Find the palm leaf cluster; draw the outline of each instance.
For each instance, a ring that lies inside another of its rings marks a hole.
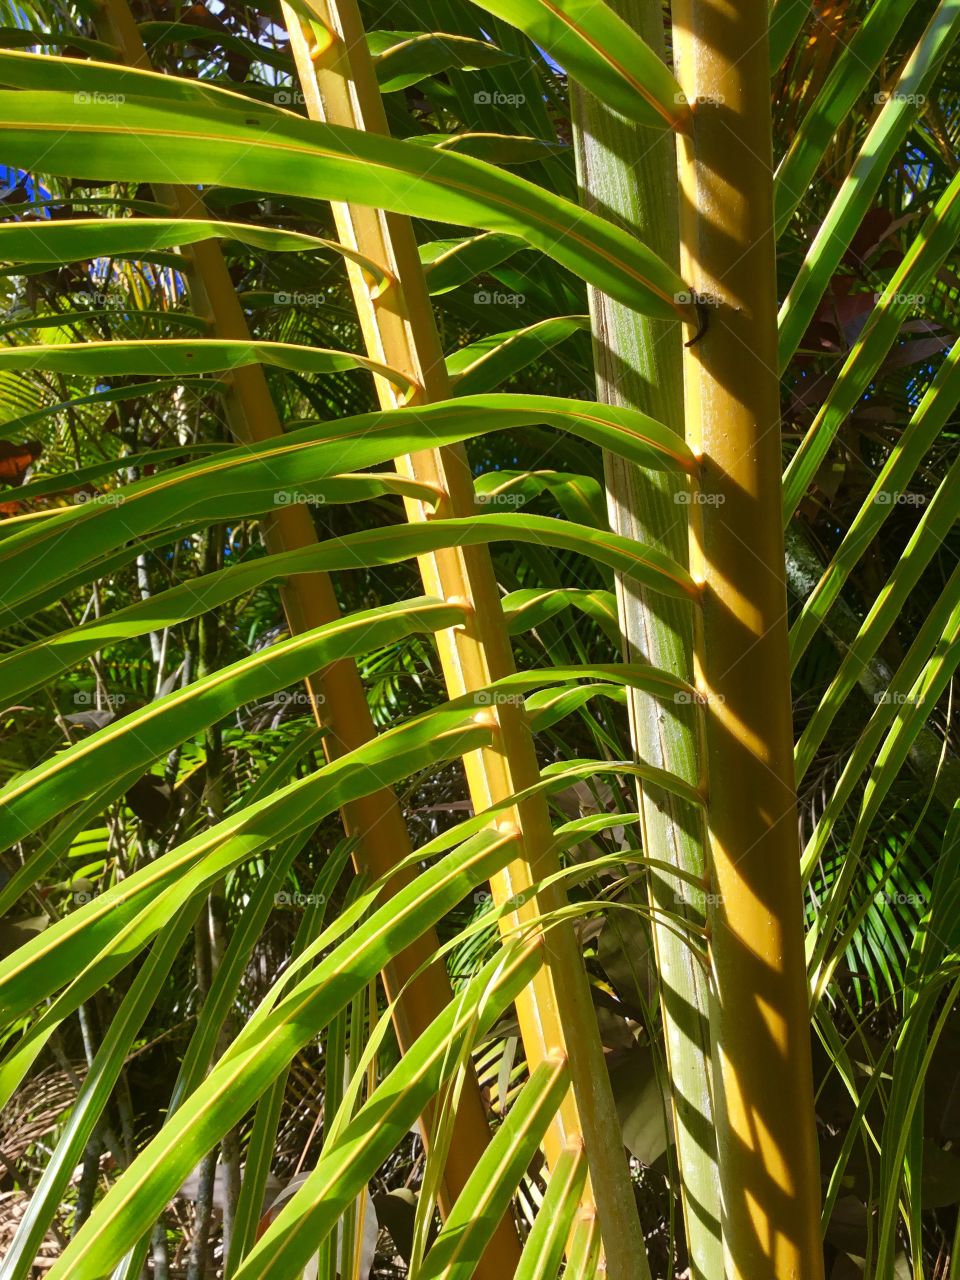
[[[0,348],[3,766],[0,1000],[0,1280],[120,1277],[543,1277],[735,1275],[749,1249],[731,1212],[712,959],[725,911],[709,872],[714,791],[704,773],[704,706],[699,579],[686,547],[711,499],[678,381],[718,321],[679,254],[675,138],[724,103],[683,93],[681,6],[439,0],[357,8],[352,0],[181,6],[113,1],[7,7],[0,30],[0,120],[7,173],[0,241],[6,311]],[[787,603],[800,849],[806,1008],[797,1051],[812,1054],[815,1098],[798,1122],[817,1134],[821,1183],[799,1208],[825,1239],[803,1259],[805,1276],[951,1276],[958,1267],[954,1087],[959,763],[952,719],[960,605],[957,553],[958,99],[955,0],[776,1],[769,37]],[[769,1227],[785,1212],[773,1191],[757,1211]]]

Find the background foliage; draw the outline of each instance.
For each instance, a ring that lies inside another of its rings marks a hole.
[[[960,1275],[955,904],[960,766],[952,717],[960,584],[957,568],[957,377],[958,65],[948,4],[777,2],[772,29],[787,536],[798,760],[828,1274]],[[237,1037],[297,954],[365,897],[334,804],[313,823],[197,882],[134,964],[100,964],[87,988],[73,983],[118,922],[74,955],[63,945],[48,984],[17,1004],[12,967],[0,1073],[0,1248],[3,1278],[42,1274],[170,1114]],[[0,476],[7,537],[41,527],[63,509],[124,512],[123,488],[225,453],[230,443],[217,372],[191,373],[185,354],[210,328],[191,303],[182,241],[45,255],[43,240],[5,242],[7,228],[58,227],[70,219],[169,219],[160,192],[143,181],[51,177],[40,153],[31,167],[9,167],[3,204]],[[168,521],[70,577],[43,555],[8,565],[3,655],[22,657],[4,687],[2,781],[11,782],[194,682],[281,645],[288,636],[276,582],[264,579],[204,610],[161,608],[78,658],[30,669],[56,638],[192,583],[263,559],[263,495]],[[2,855],[3,954],[9,955],[167,854],[323,763],[300,658],[194,721],[94,762],[72,791],[43,791],[45,811]],[[392,134],[479,158],[572,201],[577,197],[565,72],[515,27],[468,4],[397,1],[364,10]],[[415,226],[455,394],[532,393],[592,401],[594,378],[583,279],[516,236],[418,217]],[[164,1208],[150,1244],[150,1275],[223,1275],[225,1172],[265,1148],[275,1188],[314,1166],[353,1072],[361,1096],[400,1061],[386,1020],[366,1062],[362,1057],[385,1000],[370,974],[318,1035],[305,1038],[274,1086],[232,1123],[211,1204],[211,1160]],[[683,1276],[686,1261],[674,1156],[666,1135],[657,987],[641,912],[584,913],[578,925],[654,1274]],[[319,373],[296,349],[363,350],[341,255],[323,246],[243,238],[234,227],[219,240],[255,342],[288,344],[289,361],[265,372],[287,431],[376,409],[370,376],[346,364]],[[507,527],[492,552],[519,668],[532,671],[620,662],[612,568],[587,547],[521,540]],[[132,8],[155,68],[301,113],[302,97],[277,8],[137,3]],[[468,443],[480,515],[560,517],[599,532],[607,529],[601,456],[594,443],[538,425],[484,433]],[[387,555],[335,575],[342,613],[381,619],[356,655],[378,729],[401,727],[446,700],[428,618],[382,610],[422,591],[412,562]],[[586,905],[617,892],[639,858],[632,777],[599,765],[554,787],[550,800],[567,867],[606,860],[568,878],[572,899]],[[541,766],[631,759],[623,686],[598,678],[528,694]],[[457,751],[427,749],[431,720],[395,778],[414,848],[443,840],[471,810]],[[380,1231],[371,1275],[406,1275],[425,1160],[420,1138],[408,1133],[369,1183]],[[95,5],[6,6],[0,46],[112,62]],[[334,240],[328,203],[297,194],[215,184],[203,196],[214,219]],[[389,485],[339,493],[297,484],[269,502],[307,504],[321,538],[332,542],[402,523],[401,499]],[[463,884],[436,922],[455,989],[463,989],[489,958],[496,933],[483,877]],[[485,1097],[498,1124],[529,1078],[506,999],[472,1049]],[[158,355],[153,377],[79,344],[149,342]],[[524,1237],[546,1184],[532,1156],[512,1204]],[[931,22],[946,31],[940,57],[909,83],[898,78]],[[87,1136],[71,1146],[70,1114],[109,1063]],[[248,1249],[260,1204],[227,1208]],[[346,1249],[370,1212],[363,1200],[346,1223]],[[17,360],[12,353],[40,343],[54,353]],[[15,66],[0,63],[0,80],[22,84]],[[72,365],[55,355],[70,345],[84,354]]]

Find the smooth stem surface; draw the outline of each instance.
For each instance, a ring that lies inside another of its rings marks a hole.
[[[649,874],[648,895],[656,915],[652,927],[691,1276],[711,1280],[722,1273],[719,1187],[713,1112],[706,973],[690,947],[663,919],[691,912],[703,918],[703,896],[687,882],[659,871]],[[673,266],[679,267],[679,239],[674,140],[670,133],[633,124],[575,86],[572,98],[582,204],[617,221]],[[681,327],[641,316],[593,288],[589,290],[598,399],[638,409],[683,434]],[[607,452],[604,465],[610,526],[617,533],[660,548],[684,565],[688,554],[689,490],[685,478],[645,469]],[[646,590],[618,574],[617,601],[626,658],[693,679],[693,610],[689,604]],[[628,690],[632,740],[637,757],[697,785],[699,778],[696,708]],[[639,796],[644,848],[649,857],[676,865],[701,880],[705,869],[703,811],[671,794],[641,785]],[[660,0],[619,0],[612,6],[662,58],[665,47]]]
[[[572,1083],[543,1144],[551,1168],[569,1147],[585,1146],[590,1174],[580,1205],[583,1218],[598,1217],[610,1274],[620,1280],[648,1277],[649,1269],[589,988],[573,929],[569,924],[553,927],[544,937],[545,965],[516,1002],[529,1068],[558,1052],[569,1060]],[[352,263],[348,268],[368,353],[378,353],[417,384],[412,403],[441,400],[449,393],[441,348],[410,220],[363,206],[334,204],[334,215],[342,242],[386,270],[392,283],[377,290]],[[359,14],[353,0],[310,0],[313,22],[305,25],[287,5],[283,5],[309,115],[335,124],[386,134],[385,115]],[[448,693],[457,698],[515,670],[489,552],[481,546],[449,549],[419,559],[426,591],[468,602],[471,620],[461,629],[438,633],[437,640]],[[535,784],[540,774],[523,707],[503,703],[477,712],[496,728],[495,745],[463,759],[470,792],[476,812]],[[518,834],[518,857],[490,885],[498,904],[519,897],[519,909],[502,921],[506,931],[564,904],[560,890],[533,898],[528,886],[558,869],[546,800],[539,794],[503,816]],[[439,517],[470,517],[476,514],[473,486],[465,451],[459,447],[423,451],[397,461],[398,469],[438,487],[444,496],[436,510]],[[398,406],[396,387],[377,378],[377,391],[385,408]],[[429,518],[422,503],[407,501],[409,520]],[[515,1260],[496,1280],[516,1270]]]
[[[770,105],[766,0],[745,0],[734,7],[716,0],[674,0],[674,61],[680,85],[695,109],[689,133],[679,139],[681,258],[683,278],[711,304],[708,332],[684,353],[687,441],[702,457],[702,503],[693,508],[692,573],[703,582],[702,630],[697,639],[698,681],[703,697],[713,904],[709,913],[714,988],[710,1004],[726,1275],[751,1280],[819,1280],[823,1273],[806,972],[804,958],[782,536]]]
[[[316,719],[327,731],[323,739],[326,758],[336,759],[376,736],[363,685],[353,660],[341,660],[306,681]],[[394,793],[385,787],[345,806],[341,814],[346,832],[359,840],[353,863],[376,881],[413,851],[406,826]],[[212,336],[249,342],[249,329],[218,241],[209,239],[182,250],[191,263],[190,285],[195,311],[210,318]],[[242,442],[282,437],[283,431],[262,365],[253,365],[232,371],[224,405],[232,437]],[[460,1159],[449,1163],[440,1199],[444,1206],[452,1204],[489,1140],[489,1127],[477,1080],[472,1076],[465,1081],[453,1139]],[[401,1048],[409,1048],[452,996],[444,966],[432,963],[412,983],[397,1006],[394,1021]],[[312,571],[288,579],[281,592],[291,634],[299,634],[340,618],[340,610],[329,575]],[[265,528],[269,553],[276,554],[315,545],[318,540],[311,515],[304,505],[279,506]],[[128,66],[153,69],[126,0],[104,0],[112,38]],[[434,930],[430,929],[395,959],[382,977],[391,1001],[440,947]],[[205,218],[209,216],[196,192],[184,187],[162,188],[157,194],[180,218]],[[396,877],[394,888],[410,882],[415,873],[411,869]]]

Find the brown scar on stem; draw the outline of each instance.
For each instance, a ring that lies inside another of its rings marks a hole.
[[[698,329],[692,338],[684,344],[686,348],[690,348],[699,342],[707,331],[709,326],[709,310],[705,304],[698,300],[693,303],[696,309],[698,320]]]

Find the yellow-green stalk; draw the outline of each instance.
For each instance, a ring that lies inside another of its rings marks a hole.
[[[665,918],[692,913],[702,919],[706,896],[686,881],[657,870],[649,875],[648,894],[654,914],[652,926],[688,1255],[693,1277],[710,1280],[722,1273],[719,1190],[712,1096],[707,975],[700,959]],[[679,236],[674,138],[668,131],[634,124],[574,85],[572,93],[574,134],[582,204],[627,228],[672,266],[679,267]],[[645,318],[591,287],[589,293],[598,399],[639,409],[683,434],[682,326]],[[685,478],[645,469],[608,452],[604,464],[610,525],[618,533],[661,548],[680,563],[686,563],[691,492]],[[629,661],[647,662],[693,681],[693,607],[617,576],[617,598],[625,655]],[[629,698],[631,732],[636,756],[697,785],[699,777],[696,707],[633,690]],[[702,880],[705,868],[703,812],[675,795],[640,784],[639,798],[646,856],[673,864]],[[612,6],[662,58],[665,51],[660,0],[614,0]]]
[[[584,1144],[590,1173],[582,1197],[580,1221],[597,1216],[609,1274],[620,1280],[641,1280],[649,1270],[586,975],[572,926],[560,925],[544,934],[545,965],[516,1003],[529,1069],[557,1052],[568,1058],[573,1085],[544,1140],[548,1164],[553,1167],[567,1148]],[[339,240],[387,272],[388,285],[377,287],[357,267],[347,265],[368,353],[406,374],[416,388],[406,402],[417,404],[446,398],[449,389],[435,322],[409,219],[356,205],[334,204]],[[308,112],[314,119],[384,134],[388,127],[356,0],[309,0],[310,22],[304,22],[286,3],[283,7]],[[448,694],[456,698],[513,672],[513,658],[488,550],[456,547],[420,558],[420,569],[427,591],[468,604],[470,620],[464,627],[437,635]],[[464,757],[468,786],[477,813],[534,784],[540,774],[523,707],[499,703],[477,712],[495,728],[495,745]],[[518,857],[490,884],[496,903],[520,898],[524,905],[503,920],[507,930],[563,905],[562,890],[533,896],[529,886],[557,869],[548,810],[541,794],[516,806],[499,819],[517,831]],[[442,495],[436,514],[460,518],[476,514],[474,490],[464,449],[426,450],[397,461],[398,469],[436,486]],[[382,379],[375,380],[383,407],[397,407],[397,389]],[[408,519],[424,520],[429,514],[421,503],[407,501]]]
[[[694,508],[691,572],[702,585],[702,626],[696,640],[697,680],[703,703],[711,879],[712,1038],[724,1249],[728,1280],[822,1280],[818,1162],[813,1101],[807,980],[804,956],[783,553],[767,0],[674,0],[673,43],[676,76],[693,109],[689,131],[678,139],[682,276],[708,305],[708,330],[684,352],[686,439],[702,461],[700,485],[706,501]]]

